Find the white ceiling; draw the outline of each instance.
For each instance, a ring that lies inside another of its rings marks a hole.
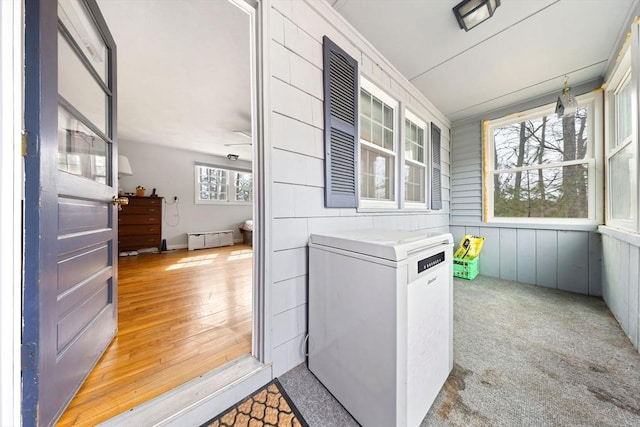
[[[572,86],[602,77],[615,55],[614,47],[626,33],[625,24],[640,0],[504,0],[493,18],[468,32],[460,29],[451,11],[458,0],[327,0],[439,109],[453,122],[560,90],[566,73]],[[227,0],[97,0],[118,46],[118,140],[167,145],[216,155],[239,154],[242,159],[251,160],[250,139],[233,132],[251,130],[249,15]]]
[[[460,29],[451,10],[460,0],[329,0],[335,9],[360,32],[448,118],[455,121],[560,90],[563,83],[563,75],[569,75],[569,84],[574,86],[603,76],[620,36],[626,33],[625,24],[638,0],[504,0],[492,18],[468,32]]]
[[[243,160],[251,160],[251,139],[233,131],[251,132],[250,51],[250,21],[247,13],[227,0],[204,1],[200,0],[97,0],[117,45],[118,84],[118,139],[124,144],[128,141],[165,145],[216,155],[238,154]],[[246,144],[228,146],[224,144]]]

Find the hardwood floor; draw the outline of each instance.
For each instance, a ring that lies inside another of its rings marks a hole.
[[[59,421],[58,426],[92,426],[125,411],[251,351],[252,265],[252,248],[244,244],[229,247],[194,251],[181,250],[158,254],[142,254],[138,256],[119,258],[118,334]]]

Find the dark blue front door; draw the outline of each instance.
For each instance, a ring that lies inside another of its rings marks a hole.
[[[27,135],[25,162],[23,352],[23,424],[30,426],[52,425],[58,419],[114,336],[117,328],[117,209],[110,202],[117,189],[115,130],[116,81],[115,70],[116,47],[94,0],[25,0],[25,128]]]

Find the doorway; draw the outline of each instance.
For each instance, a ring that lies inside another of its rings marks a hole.
[[[168,251],[159,254],[142,251],[119,259],[119,333],[60,421],[58,425],[92,425],[179,385],[228,362],[231,354],[251,353],[251,332],[238,341],[230,354],[211,355],[211,348],[229,335],[207,337],[203,334],[189,333],[197,328],[185,321],[167,317],[175,313],[175,301],[189,299],[203,301],[208,287],[211,295],[252,300],[253,276],[252,246],[241,244],[240,225],[253,218],[254,205],[228,199],[232,192],[226,191],[227,202],[222,201],[224,192],[219,190],[211,204],[199,199],[196,167],[204,165],[228,171],[253,171],[254,156],[251,87],[251,44],[249,15],[230,2],[163,2],[159,4],[104,1],[98,3],[118,45],[119,127],[119,154],[127,156],[133,174],[121,177],[119,186],[124,194],[133,192],[138,185],[163,197],[162,227]],[[236,246],[187,251],[186,232],[221,230],[233,230]],[[227,40],[245,40],[246,64],[241,64],[230,55],[216,52],[205,24],[207,17],[216,34],[225,35],[225,50],[235,46]],[[213,310],[208,319],[213,329],[233,318],[235,323],[252,328],[252,312],[241,310],[224,317],[209,304],[203,304],[192,310]],[[242,72],[226,70],[219,58],[224,58],[231,68],[246,65],[244,85],[237,92],[212,96],[213,82],[221,82],[227,90],[237,85],[234,81]],[[104,380],[123,357],[131,363],[119,381],[127,383],[114,394],[105,396],[110,383]],[[141,327],[145,323],[169,323],[170,337]],[[147,369],[156,365],[172,380],[158,383]],[[140,334],[138,347],[132,339],[125,346],[121,335]],[[243,290],[249,284],[250,296],[232,292],[241,283]],[[188,363],[182,367],[175,359],[183,349]],[[132,68],[152,77],[127,77]],[[235,31],[242,30],[245,34],[228,34],[225,30],[227,24]],[[190,321],[202,328],[203,318],[194,316]],[[158,46],[142,45],[150,37],[157,40]],[[208,74],[207,85],[197,85],[203,74]],[[127,387],[139,400],[125,397]],[[234,184],[229,175],[225,184],[229,188]],[[193,38],[197,43],[185,43],[184,37]],[[206,352],[205,361],[193,357]],[[227,275],[218,267],[227,264]],[[236,160],[228,159],[227,154],[238,155]],[[173,340],[181,340],[180,352]],[[234,101],[246,98],[245,106]],[[218,58],[213,67],[210,57]],[[130,64],[131,58],[143,59]],[[220,123],[225,123],[226,129],[219,129]],[[165,299],[153,301],[154,295]],[[162,8],[155,11],[144,7]],[[182,10],[172,10],[177,4]]]

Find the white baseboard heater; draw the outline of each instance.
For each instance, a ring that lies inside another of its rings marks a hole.
[[[231,230],[225,230],[221,231],[199,232],[193,232],[187,233],[188,237],[188,250],[218,247],[223,246],[230,246],[234,244],[233,231]]]

